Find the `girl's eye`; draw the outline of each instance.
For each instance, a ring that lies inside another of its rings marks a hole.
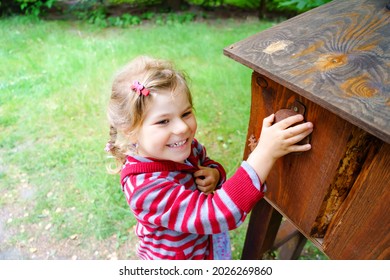
[[[192,113],[192,111],[187,111],[189,112],[186,112],[181,116],[185,118],[186,117],[190,116]]]
[[[162,120],[156,123],[156,124],[160,125],[164,125],[169,123],[169,120]]]

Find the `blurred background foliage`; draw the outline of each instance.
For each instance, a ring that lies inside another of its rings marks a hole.
[[[0,5],[0,15],[3,17],[21,14],[30,15],[39,18],[48,18],[79,19],[88,21],[103,26],[124,26],[140,24],[142,21],[154,19],[158,23],[158,17],[163,13],[169,13],[182,14],[182,21],[190,21],[195,19],[204,17],[206,15],[201,11],[215,11],[230,10],[233,17],[235,13],[244,11],[253,13],[258,15],[259,19],[281,17],[288,18],[331,1],[332,0],[1,0]]]

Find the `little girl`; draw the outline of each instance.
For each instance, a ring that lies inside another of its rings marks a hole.
[[[208,157],[205,148],[194,138],[197,127],[190,90],[187,85],[185,76],[174,68],[169,62],[142,56],[135,59],[117,74],[112,86],[112,92],[108,109],[108,117],[110,125],[110,139],[105,149],[114,156],[119,164],[116,171],[120,172],[122,189],[129,205],[137,220],[136,233],[139,238],[137,253],[141,259],[224,259],[231,255],[226,232],[236,228],[242,223],[257,201],[263,197],[265,189],[265,181],[270,170],[277,159],[291,152],[309,151],[311,145],[294,145],[312,132],[313,126],[310,122],[290,127],[304,118],[300,115],[290,117],[273,125],[274,114],[264,119],[260,138],[257,146],[230,179],[226,180],[226,175],[222,166]]]

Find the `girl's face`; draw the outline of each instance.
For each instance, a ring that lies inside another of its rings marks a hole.
[[[184,162],[190,154],[191,150],[191,144],[197,128],[197,122],[191,105],[186,94],[172,94],[169,92],[159,92],[151,96],[153,99],[147,111],[142,125],[138,131],[137,136],[137,142],[138,146],[137,150],[139,155],[145,157],[149,157],[162,160],[171,160],[177,162]]]

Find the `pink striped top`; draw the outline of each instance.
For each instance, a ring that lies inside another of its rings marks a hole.
[[[164,161],[129,155],[121,173],[122,188],[128,203],[137,220],[136,233],[140,240],[137,250],[138,256],[143,259],[213,259],[212,235],[234,229],[240,226],[256,202],[264,196],[264,187],[252,167],[244,161],[233,176],[225,182],[226,174],[221,165],[207,157],[205,148],[194,139],[192,153],[185,164],[169,161]],[[193,174],[198,169],[198,165],[217,168],[220,172],[221,179],[217,188],[213,194],[206,195],[197,189]]]

